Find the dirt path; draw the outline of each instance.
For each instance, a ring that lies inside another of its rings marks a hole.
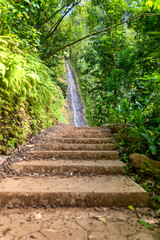
[[[59,125],[47,131],[43,131],[38,137],[33,137],[26,147],[20,147],[15,152],[12,157],[8,158],[0,167],[2,172],[0,180],[0,239],[13,239],[17,240],[21,239],[47,239],[51,240],[55,239],[62,240],[71,239],[78,240],[101,240],[105,239],[112,240],[137,240],[159,240],[160,232],[158,217],[158,213],[148,208],[148,194],[140,187],[125,175],[125,171],[124,164],[119,161],[118,153],[115,149],[114,143],[111,135],[109,131],[102,128],[77,128],[61,125]],[[138,218],[142,218],[155,226],[154,230],[147,229],[138,222]],[[133,212],[128,209],[129,204],[135,206],[137,212]]]
[[[65,208],[58,208],[56,209],[25,209],[27,210],[21,209],[17,210],[13,209],[5,209],[0,211],[0,239],[11,240],[9,239],[20,240],[27,240],[31,239],[46,240],[46,239],[51,240],[117,240],[159,240],[159,234],[158,229],[152,230],[147,229],[143,227],[137,222],[137,218],[136,214],[126,209],[94,208],[89,209]],[[150,213],[148,210],[148,214]]]

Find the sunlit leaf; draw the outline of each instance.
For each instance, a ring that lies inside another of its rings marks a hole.
[[[155,229],[154,228],[151,224],[148,223],[144,220],[139,218],[138,220],[140,223],[142,225],[147,228],[151,230]]]
[[[131,205],[128,206],[128,207],[131,211],[135,211],[135,208]]]
[[[146,2],[146,6],[152,7],[153,5],[153,1],[149,0]]]

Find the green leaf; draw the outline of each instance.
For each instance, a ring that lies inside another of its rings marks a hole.
[[[124,112],[128,112],[129,110],[128,103],[126,99],[122,99],[122,111]]]
[[[119,142],[120,147],[121,146],[124,146],[124,142]]]
[[[155,229],[154,228],[151,224],[148,223],[144,220],[139,218],[138,220],[140,224],[147,228],[151,230]]]
[[[140,109],[137,109],[134,114],[135,115],[136,125],[139,127],[143,126],[143,117],[142,113]]]
[[[157,150],[156,146],[149,146],[150,151],[151,149],[152,155],[156,155],[157,151]]]
[[[135,208],[131,205],[128,206],[128,207],[131,211],[135,211]]]
[[[4,77],[6,72],[6,68],[4,64],[0,63],[0,74]]]
[[[149,0],[146,2],[146,6],[152,7],[153,6],[153,2],[150,0]]]
[[[150,145],[152,142],[152,140],[148,133],[147,134],[145,133],[140,133],[148,142]]]

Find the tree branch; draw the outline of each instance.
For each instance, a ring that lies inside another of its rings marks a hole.
[[[121,22],[112,26],[111,26],[107,28],[105,28],[99,31],[95,32],[91,34],[89,34],[85,36],[84,37],[77,40],[71,43],[69,43],[58,49],[50,52],[47,56],[42,57],[42,59],[46,59],[46,58],[50,57],[60,51],[64,49],[81,41],[92,36],[98,35],[98,34],[106,31],[110,29],[116,28],[118,26],[123,25],[123,24],[128,22],[133,21],[141,17],[145,17],[156,16],[160,15],[160,13],[154,13],[150,14],[145,13],[141,14],[137,16]]]
[[[64,6],[62,7],[55,12],[51,14],[48,18],[37,27],[37,31],[38,30],[45,24],[49,21],[58,13],[63,10],[66,6]]]
[[[65,12],[63,16],[59,19],[55,25],[55,26],[53,30],[54,31],[51,31],[41,43],[42,44],[44,44],[50,36],[52,36],[57,29],[61,22],[64,18],[70,11],[74,6],[74,4],[70,9]]]
[[[38,30],[45,24],[49,21],[58,13],[62,11],[65,7],[69,7],[71,3],[72,5],[73,1],[74,0],[72,0],[67,4],[63,5],[62,7],[55,12],[53,13],[45,20],[37,27],[37,31]],[[76,5],[80,3],[81,0],[77,2]]]

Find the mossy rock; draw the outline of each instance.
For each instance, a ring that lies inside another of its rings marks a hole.
[[[137,173],[145,175],[149,175],[159,180],[160,180],[160,161],[151,160],[150,158],[145,156],[146,155],[140,154],[131,154],[130,157],[130,159],[134,167],[137,172]]]
[[[124,124],[119,123],[115,123],[110,125],[111,131],[111,133],[115,133],[116,134],[120,131],[124,129],[125,125],[124,127]]]

